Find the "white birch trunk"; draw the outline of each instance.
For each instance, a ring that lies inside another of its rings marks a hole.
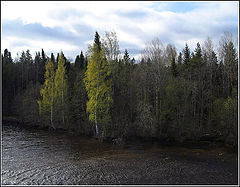
[[[63,104],[63,99],[64,89],[64,85],[62,88],[62,111],[63,115],[62,113],[63,117],[63,126],[64,124],[64,111],[63,107],[64,109]]]
[[[54,130],[55,128],[53,124],[53,76],[51,79],[51,85],[52,83],[51,88],[51,125]]]
[[[96,137],[98,137],[99,133],[98,129],[97,116],[97,106],[96,104],[95,111],[95,125],[96,133]]]
[[[64,99],[63,101],[64,93],[64,79],[63,70],[62,72],[62,112],[63,122],[63,126],[65,124],[64,119],[64,105],[63,107],[64,103]]]
[[[53,107],[51,102],[51,124],[52,128],[54,128],[55,129],[53,125]]]
[[[98,125],[97,116],[97,110],[98,100],[98,96],[99,82],[99,78],[100,74],[99,76],[100,72],[99,73],[100,69],[99,67],[98,69],[98,79],[97,86],[96,95],[96,99],[95,114],[95,123],[96,133],[96,137],[100,136],[99,135]]]

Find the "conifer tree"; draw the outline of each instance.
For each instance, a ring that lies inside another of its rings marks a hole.
[[[130,58],[127,50],[126,48],[124,54],[123,60],[124,58],[124,63],[127,64],[131,63],[130,62]]]
[[[40,59],[39,70],[38,69],[39,74],[38,79],[39,77],[39,81],[42,85],[44,82],[44,75],[46,70],[45,67],[47,59],[47,58],[43,49],[42,50]]]
[[[183,69],[182,65],[183,61],[182,54],[180,51],[178,58],[177,59],[177,69],[179,73],[180,76],[182,73],[182,69]]]
[[[81,55],[77,55],[75,61],[75,67],[77,71],[78,72],[83,70],[86,69],[85,59],[82,50],[80,54]]]
[[[184,60],[183,61],[186,67],[189,65],[190,59],[190,50],[187,44],[187,42],[184,51],[183,49],[184,56]]]
[[[80,60],[79,55],[77,55],[75,61],[74,65],[76,70],[77,70],[81,69],[79,68],[80,64]]]
[[[57,61],[56,63],[55,57],[53,53],[51,53],[51,57],[50,57],[52,62],[54,66],[55,71],[57,67]]]
[[[171,72],[174,77],[177,77],[178,73],[177,70],[176,61],[175,63],[175,58],[173,55],[171,63]]]
[[[84,56],[82,51],[81,51],[79,59],[80,65],[80,70],[82,70],[86,69],[85,64],[84,60],[85,62]]]
[[[178,58],[178,64],[181,65],[182,63],[182,53],[180,51]]]
[[[232,95],[232,89],[237,86],[237,79],[238,71],[237,73],[238,66],[238,62],[237,53],[232,41],[230,41],[227,45],[226,53],[224,57],[225,57],[225,65],[226,69],[227,85],[227,95],[230,96]]]

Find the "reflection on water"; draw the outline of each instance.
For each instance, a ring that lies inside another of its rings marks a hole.
[[[26,129],[15,126],[9,126],[3,125],[2,144],[2,184],[66,184],[64,183],[73,184],[82,176],[78,171],[78,166],[83,167],[89,159],[94,162],[93,158],[101,154],[107,153],[111,150],[111,146],[107,146],[104,144],[100,144],[97,140],[71,135],[64,133],[57,133],[49,131],[36,129]]]
[[[163,152],[151,153],[141,146],[136,149],[125,149],[115,148],[110,144],[100,143],[94,139],[75,135],[71,135],[64,132],[55,132],[31,128],[26,129],[11,125],[3,125],[2,140],[2,184],[21,184],[25,185],[34,184],[174,184],[183,183],[196,184],[194,183],[202,184],[207,183],[224,184],[237,183],[236,167],[232,164],[219,163],[214,165],[207,162],[194,162],[186,160],[180,160],[175,159]]]

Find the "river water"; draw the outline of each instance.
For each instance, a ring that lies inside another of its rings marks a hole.
[[[77,135],[73,135],[62,131],[54,132],[45,129],[29,128],[25,128],[14,125],[3,125],[2,130],[2,159],[1,184],[6,185],[12,184],[25,185],[30,185],[43,184],[54,185],[61,184],[65,185],[96,184],[237,184],[237,159],[228,160],[206,157],[197,157],[200,153],[196,152],[191,156],[179,156],[179,155],[161,148],[152,147],[148,145],[130,145],[123,148],[117,148],[108,143],[100,143],[94,139]]]

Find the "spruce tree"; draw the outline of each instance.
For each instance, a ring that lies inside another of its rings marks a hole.
[[[84,70],[86,70],[85,58],[84,57],[82,50],[80,54],[81,55],[77,55],[75,61],[75,67],[77,71],[78,72]]]
[[[184,51],[183,49],[184,56],[183,63],[184,63],[186,67],[188,67],[190,60],[190,50],[187,44],[187,42]]]
[[[57,61],[56,63],[55,57],[53,53],[51,53],[51,57],[50,58],[54,66],[55,71],[57,67]]]
[[[80,60],[79,55],[77,55],[75,61],[74,65],[76,70],[79,70],[80,68]]]
[[[180,75],[181,75],[182,71],[182,65],[183,61],[182,54],[180,51],[177,61],[177,69]]]
[[[79,59],[80,65],[80,70],[82,70],[86,69],[85,64],[84,60],[85,62],[84,56],[82,51],[81,51]]]
[[[97,46],[97,52],[100,52],[101,50],[101,44],[100,37],[97,31],[95,34],[94,44]]]
[[[128,52],[128,50],[126,48],[124,54],[123,60],[124,58],[124,62],[125,64],[129,64],[130,62],[130,58]]]
[[[44,82],[44,76],[45,72],[46,68],[45,70],[45,66],[47,59],[47,58],[43,49],[42,50],[40,59],[39,70],[39,76],[38,76],[40,84],[43,84]]]
[[[230,96],[232,95],[232,89],[237,86],[238,78],[237,79],[238,71],[238,62],[237,53],[232,41],[231,41],[227,44],[227,48],[225,58],[226,75],[227,77],[227,95]]]
[[[176,62],[175,61],[175,57],[172,57],[171,66],[171,72],[173,76],[173,77],[177,77],[178,74],[177,69]]]

